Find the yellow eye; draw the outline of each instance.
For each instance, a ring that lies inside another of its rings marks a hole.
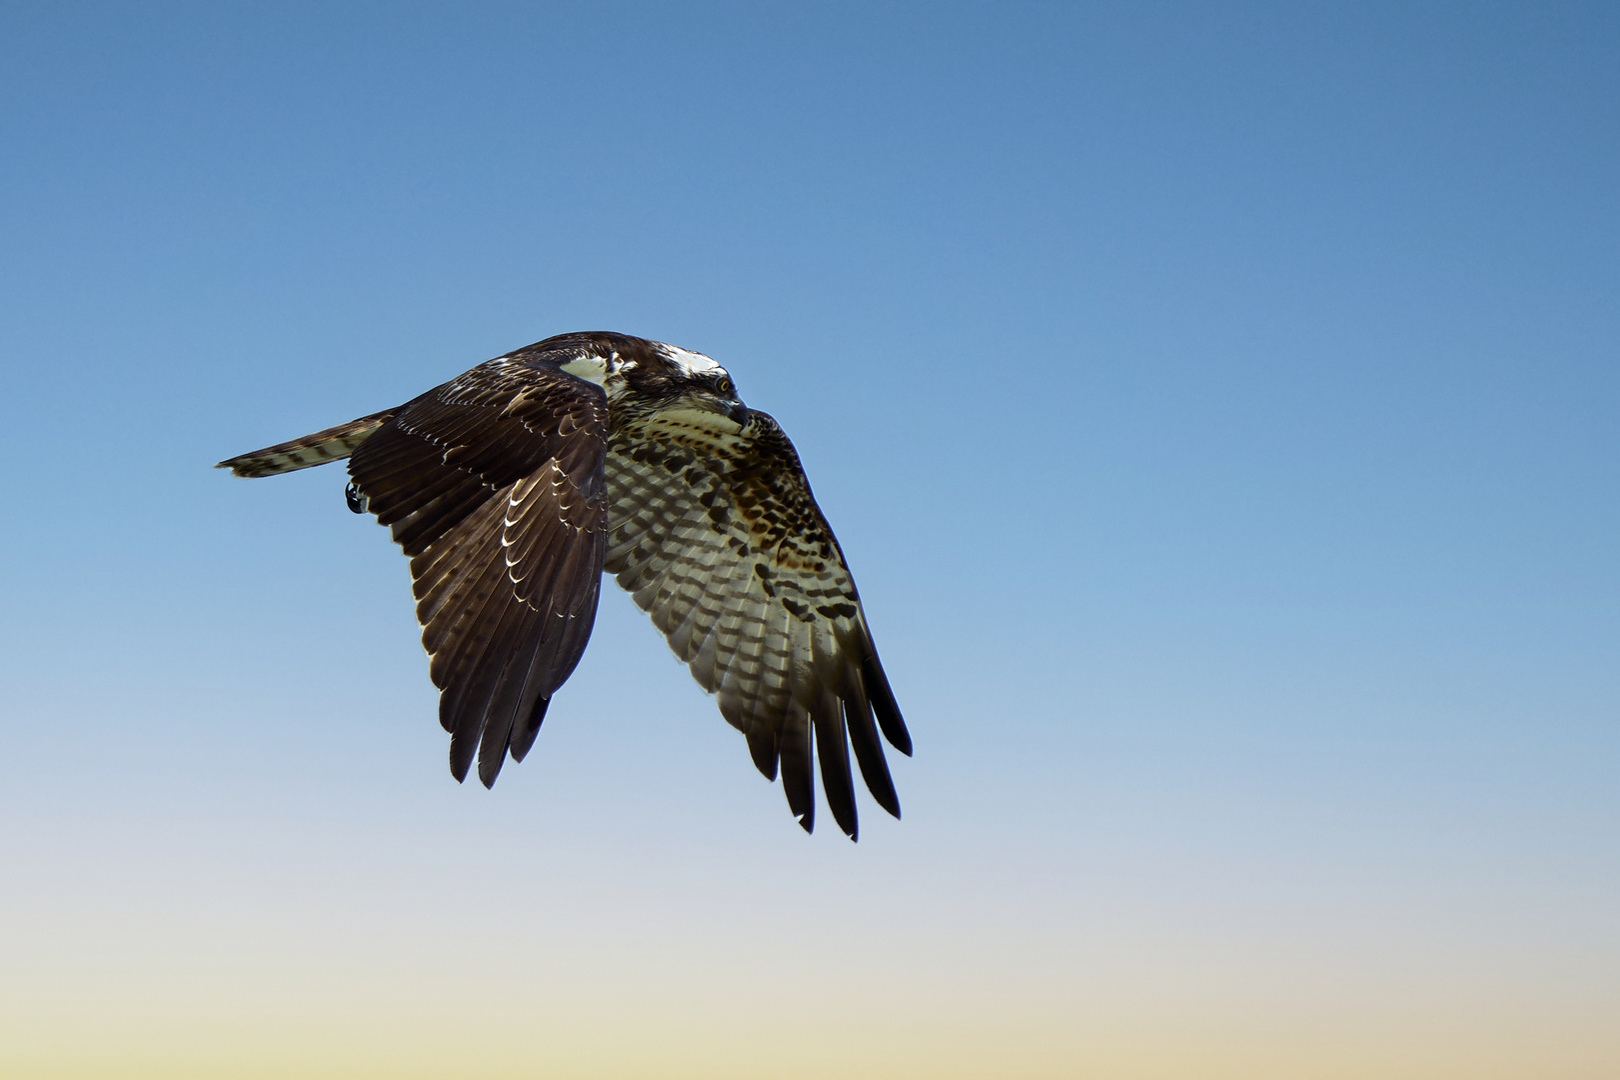
[[[734,390],[734,385],[729,378],[721,378],[717,385],[717,389],[720,394],[727,395],[731,394]]]

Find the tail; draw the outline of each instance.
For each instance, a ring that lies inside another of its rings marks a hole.
[[[254,478],[294,471],[349,457],[360,444],[389,420],[399,410],[390,409],[287,442],[218,462],[217,468],[230,468],[236,477]]]

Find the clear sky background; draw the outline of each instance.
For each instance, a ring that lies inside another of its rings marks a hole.
[[[4,455],[0,661],[0,1071],[9,1076],[1499,1078],[1620,1076],[1620,348],[1620,11],[1610,4],[943,5],[5,5],[0,11],[0,452]],[[918,752],[894,765],[906,819],[890,821],[863,795],[859,845],[826,823],[809,839],[644,617],[610,588],[586,659],[554,703],[532,756],[489,791],[450,780],[402,558],[374,522],[347,513],[337,467],[248,483],[209,469],[216,460],[396,404],[494,355],[555,333],[605,327],[709,352],[790,432],[850,559]]]

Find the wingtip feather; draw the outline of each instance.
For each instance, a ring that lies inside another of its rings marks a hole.
[[[779,761],[782,786],[791,811],[806,833],[813,832],[815,810],[814,785],[814,765],[810,716],[803,707],[793,706],[786,718],[779,737]]]
[[[829,809],[841,830],[853,840],[858,832],[858,820],[849,758],[846,728],[839,699],[828,689],[812,711],[814,741],[820,768],[823,792]]]
[[[912,756],[912,741],[885,673],[868,637],[867,648],[861,664],[863,685],[880,729],[889,743],[906,756]]]

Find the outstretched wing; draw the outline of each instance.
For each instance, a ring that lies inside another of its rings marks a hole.
[[[479,779],[492,785],[508,752],[520,761],[534,741],[550,697],[573,671],[589,639],[598,600],[607,521],[604,469],[608,411],[602,389],[544,362],[505,358],[486,363],[406,404],[354,450],[349,467],[359,508],[374,513],[408,555],[433,683],[441,689],[440,720],[451,736],[450,769],[460,781],[477,753]]]
[[[610,535],[604,566],[654,622],[703,688],[716,695],[721,714],[744,733],[756,766],[770,779],[780,770],[790,808],[807,832],[814,824],[812,742],[820,761],[823,789],[833,817],[852,839],[858,830],[848,751],[851,744],[865,782],[878,804],[898,818],[899,806],[877,730],[905,754],[911,742],[878,657],[843,554],[812,495],[795,450],[773,417],[754,411],[737,434],[654,418],[632,420],[613,430],[607,462]]]

